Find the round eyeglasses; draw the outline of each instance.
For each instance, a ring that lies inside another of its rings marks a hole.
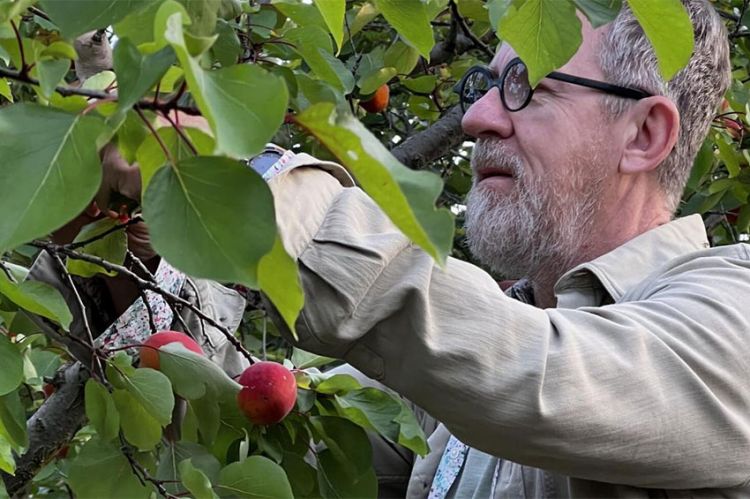
[[[499,89],[501,100],[507,110],[513,112],[519,111],[527,106],[531,100],[534,91],[529,81],[527,67],[520,58],[514,58],[506,66],[500,78],[496,79],[488,68],[483,66],[475,66],[469,69],[453,90],[459,93],[462,110],[466,112],[470,106],[481,98],[495,86]],[[568,83],[595,89],[610,94],[633,99],[650,98],[651,94],[635,89],[613,85],[608,83],[558,72],[551,72],[545,77]]]

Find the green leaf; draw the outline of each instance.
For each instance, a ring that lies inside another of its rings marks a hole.
[[[602,26],[614,20],[622,8],[622,0],[573,0],[577,8],[586,15],[587,18],[594,28]]]
[[[164,485],[168,492],[176,494],[184,490],[182,486],[179,482],[180,476],[179,463],[189,460],[193,467],[199,470],[212,481],[217,480],[221,466],[218,460],[203,446],[192,442],[180,441],[173,443],[168,443],[163,449],[161,453],[155,478],[166,481]],[[178,483],[169,483],[177,481]]]
[[[171,380],[174,391],[180,396],[188,400],[199,399],[207,393],[207,388],[211,388],[216,393],[224,393],[233,399],[242,387],[227,375],[218,365],[201,355],[188,350],[178,343],[171,343],[160,348],[160,370]]]
[[[21,14],[30,6],[34,4],[38,0],[0,0],[0,24],[4,23],[13,18]]]
[[[78,56],[73,45],[64,41],[56,41],[40,50],[39,55],[40,58],[44,57],[59,58],[73,60],[77,60]]]
[[[218,62],[224,67],[230,66],[236,64],[242,52],[242,47],[236,31],[229,22],[221,20],[217,23],[217,32],[219,36],[210,50]]]
[[[415,93],[430,94],[434,90],[437,83],[437,77],[433,75],[426,75],[415,78],[405,79],[401,81],[405,87]]]
[[[45,12],[60,29],[66,38],[72,38],[89,31],[105,28],[123,19],[130,14],[148,6],[158,0],[42,0],[41,4]]]
[[[453,218],[446,209],[435,209],[435,201],[442,190],[442,181],[432,173],[411,170],[400,164],[364,126],[347,112],[337,111],[331,103],[321,103],[313,106],[297,117],[298,122],[327,147],[336,157],[356,178],[359,183],[378,204],[400,230],[435,259],[442,263],[450,250],[453,237]]]
[[[136,158],[141,172],[142,188],[144,193],[157,170],[164,165],[170,163],[170,159],[178,162],[195,156],[193,152],[173,127],[161,127],[157,131],[160,141],[151,134],[147,135],[136,151]],[[182,130],[188,137],[199,155],[209,155],[215,146],[215,140],[198,128],[183,128]],[[170,152],[170,158],[166,157],[162,145]]]
[[[61,356],[51,351],[35,349],[28,351],[28,355],[39,377],[50,377],[54,375],[61,363]]]
[[[693,190],[697,190],[706,174],[710,171],[713,166],[715,157],[713,151],[713,142],[708,138],[702,145],[697,155],[693,165],[689,179],[687,183],[687,188]]]
[[[112,396],[116,409],[119,414],[121,429],[126,440],[142,451],[148,451],[154,449],[161,439],[162,433],[162,427],[155,417],[149,413],[140,401],[129,392],[125,390],[115,389]]]
[[[121,497],[131,499],[149,498],[152,488],[144,486],[135,475],[127,459],[121,452],[118,446],[102,441],[95,437],[87,442],[70,465],[67,482],[78,499],[99,499],[113,497]]]
[[[381,86],[391,80],[397,73],[396,68],[390,67],[383,67],[365,76],[359,80],[358,85],[360,89],[360,93],[363,95],[368,95],[373,93]]]
[[[392,67],[396,69],[397,74],[402,75],[408,75],[414,70],[419,60],[419,52],[409,45],[398,40],[387,48],[384,54],[383,67]]]
[[[166,37],[173,47],[184,70],[188,86],[203,116],[207,119],[217,140],[217,149],[227,155],[247,158],[259,153],[281,125],[287,109],[288,95],[285,83],[282,79],[254,65],[236,65],[215,71],[205,71],[187,49],[181,22],[181,14],[174,14],[168,18]]]
[[[324,380],[314,387],[314,390],[320,393],[329,394],[337,394],[346,393],[361,388],[361,384],[353,376],[345,374],[336,374]]]
[[[296,25],[303,26],[310,26],[315,25],[323,28],[327,27],[326,21],[322,16],[319,9],[309,3],[303,3],[298,0],[274,0],[272,5],[285,16],[293,20]]]
[[[182,482],[187,490],[197,499],[213,499],[218,497],[213,491],[211,487],[211,483],[207,476],[200,470],[193,465],[189,459],[185,459],[179,465],[179,470]]]
[[[154,26],[154,22],[156,14],[163,2],[153,1],[145,8],[136,12],[131,13],[113,26],[115,34],[121,39],[129,38],[132,43],[139,45],[154,41],[154,33],[152,29],[144,28]]]
[[[120,425],[120,415],[115,405],[113,397],[107,389],[93,379],[89,379],[86,383],[85,388],[85,408],[87,417],[92,426],[95,428],[101,439],[108,441],[112,440],[118,436]]]
[[[177,163],[176,167],[159,169],[149,184],[144,197],[144,217],[148,222],[154,248],[173,265],[191,275],[227,282],[238,282],[257,288],[257,270],[260,259],[273,248],[276,231],[272,196],[267,185],[258,174],[236,161],[223,157],[194,157]],[[185,251],[186,244],[191,247],[191,251]]]
[[[388,22],[392,25],[405,41],[415,47],[424,58],[429,59],[431,49],[434,45],[434,39],[433,32],[429,17],[424,3],[420,1],[386,0],[375,0],[374,3],[376,7],[383,15]]]
[[[320,12],[340,52],[344,35],[344,19],[346,8],[346,0],[318,0],[315,4]]]
[[[111,263],[121,265],[125,259],[127,248],[127,236],[124,229],[119,229],[98,240],[92,242],[78,249],[79,252],[99,257]],[[115,227],[120,223],[118,219],[104,218],[84,226],[73,242],[86,241],[98,236]],[[68,271],[72,274],[84,277],[91,277],[100,273],[111,276],[116,275],[116,271],[108,271],[98,265],[81,260],[69,259],[66,264]]]
[[[129,39],[125,38],[120,40],[115,47],[113,53],[113,60],[114,70],[117,76],[118,88],[118,106],[120,110],[128,109],[140,100],[159,80],[165,74],[167,70],[175,61],[174,51],[169,47],[165,47],[153,54],[143,55]]]
[[[270,497],[277,498],[293,498],[292,490],[286,475],[281,467],[269,459],[259,456],[251,456],[243,461],[230,464],[221,470],[218,483],[215,487],[221,497],[264,498]]]
[[[284,452],[281,464],[286,473],[293,491],[294,497],[312,497],[317,485],[315,468],[306,462],[302,456],[288,452]]]
[[[71,312],[59,291],[50,285],[39,281],[24,281],[19,284],[14,283],[9,280],[5,272],[0,271],[0,293],[20,307],[30,312],[47,318],[59,323],[67,331],[72,320]]]
[[[346,474],[353,478],[360,476],[372,467],[372,449],[366,434],[362,428],[348,419],[335,416],[312,416],[309,420],[316,432],[316,441],[322,440],[335,458],[345,468]]]
[[[221,0],[178,0],[186,9],[191,22],[189,31],[194,35],[201,37],[213,34],[217,19],[217,14]]]
[[[43,97],[49,98],[66,75],[70,68],[70,61],[66,59],[44,59],[37,61],[36,68],[38,72],[40,87]]]
[[[272,302],[293,334],[295,334],[295,322],[304,304],[304,293],[300,283],[296,261],[287,253],[280,238],[277,235],[272,250],[261,258],[258,268],[258,283],[260,288]]]
[[[15,472],[15,461],[11,445],[5,438],[0,435],[0,470],[7,472],[5,473],[14,474]]]
[[[132,375],[126,376],[126,388],[143,406],[147,412],[151,415],[164,427],[171,422],[174,405],[175,402],[171,383],[168,377],[159,371],[148,368],[138,368]]]
[[[4,79],[0,79],[0,96],[2,96],[12,103],[14,100],[11,88],[8,80]]]
[[[646,35],[650,40],[656,55],[660,71],[665,81],[669,81],[674,75],[688,63],[694,49],[694,40],[692,23],[686,10],[680,0],[663,0],[656,2],[652,0],[627,0],[634,15],[641,25]]]
[[[741,169],[740,163],[741,155],[735,149],[732,144],[720,137],[715,142],[716,146],[718,147],[719,157],[723,162],[727,169],[730,177],[735,177],[740,173]]]
[[[345,415],[357,424],[374,429],[384,437],[394,442],[398,443],[423,456],[429,451],[424,432],[409,407],[397,396],[375,388],[367,387],[342,395],[337,395],[336,399]]]
[[[305,62],[317,77],[329,83],[345,93],[349,92],[353,86],[353,76],[340,60],[334,56],[329,35],[324,29],[315,25],[291,29],[286,34],[285,39],[295,45],[295,49],[303,58]]]
[[[512,8],[500,21],[499,36],[512,47],[528,67],[530,83],[534,86],[550,72],[564,65],[576,52],[581,43],[581,23],[576,14],[575,7],[570,0],[526,0],[518,9]]]
[[[301,349],[294,347],[291,359],[295,367],[301,370],[320,367],[328,364],[334,361],[335,359],[328,357],[318,355],[313,353],[307,352]]]
[[[348,474],[346,469],[330,450],[323,450],[317,454],[318,462],[317,471],[321,497],[340,499],[366,497],[376,497],[378,489],[377,477],[373,468],[369,468],[361,474],[354,477]]]
[[[19,391],[15,390],[0,397],[0,436],[7,440],[15,451],[20,452],[22,448],[28,447],[28,439],[26,419],[26,412],[19,395]]]
[[[0,185],[14,187],[6,190],[0,201],[0,252],[44,235],[61,226],[82,212],[97,192],[101,178],[101,169],[96,144],[103,127],[101,120],[91,116],[75,115],[31,104],[16,104],[0,109],[0,155],[3,159],[3,167],[0,171]]]

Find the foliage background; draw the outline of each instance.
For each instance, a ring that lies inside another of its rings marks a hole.
[[[0,0],[0,252],[0,366],[0,464],[8,492],[89,497],[191,494],[200,497],[253,494],[340,497],[374,494],[375,483],[365,429],[424,453],[424,440],[400,400],[361,387],[348,378],[330,378],[316,370],[329,361],[287,347],[256,303],[251,301],[237,335],[245,350],[300,368],[298,409],[284,424],[262,430],[242,420],[232,402],[238,385],[206,361],[179,350],[171,351],[163,372],[135,369],[126,353],[82,349],[92,338],[64,341],[72,319],[81,313],[46,287],[23,282],[26,271],[41,248],[68,260],[67,272],[85,276],[110,271],[125,273],[124,223],[103,222],[87,231],[96,244],[51,245],[48,234],[83,211],[100,184],[99,149],[111,140],[128,161],[138,161],[144,177],[143,210],[158,252],[187,273],[264,290],[291,324],[303,302],[293,262],[277,243],[271,197],[263,181],[236,160],[258,154],[266,141],[344,163],[403,231],[441,262],[448,254],[471,261],[463,236],[462,202],[471,184],[469,158],[472,144],[462,133],[454,86],[469,66],[490,61],[499,34],[522,53],[536,79],[565,62],[579,41],[576,7],[596,23],[606,23],[621,6],[616,0],[321,0],[317,2],[211,0]],[[714,245],[750,239],[750,154],[747,136],[750,16],[747,0],[718,0],[713,3],[726,22],[732,47],[733,85],[698,157],[679,214],[702,213]],[[666,75],[681,67],[690,41],[681,28],[679,5],[673,0],[630,0],[642,19],[660,19],[649,32]],[[212,133],[177,123],[155,130],[156,117],[177,109],[207,117]],[[384,83],[390,87],[390,103],[382,113],[367,113],[358,105]],[[177,441],[164,434],[180,397],[188,402],[188,418]],[[22,311],[47,317],[61,334],[49,339]],[[75,37],[95,29],[101,44],[74,46]],[[190,390],[193,379],[207,379],[202,390]],[[454,230],[448,212],[455,214]]]

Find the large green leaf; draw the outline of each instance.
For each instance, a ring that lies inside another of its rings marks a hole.
[[[362,428],[350,420],[335,416],[312,416],[309,421],[315,430],[315,441],[322,440],[335,458],[344,468],[347,475],[353,478],[361,475],[372,467],[372,449],[366,434]]]
[[[96,144],[103,127],[102,121],[89,115],[75,115],[31,104],[17,104],[0,109],[0,156],[4,164],[0,170],[0,184],[5,188],[0,200],[0,252],[46,234],[67,222],[84,210],[96,193],[101,179],[101,171]]]
[[[126,109],[137,103],[150,88],[154,86],[175,61],[174,51],[169,47],[165,47],[155,53],[146,55],[142,54],[130,40],[126,38],[118,42],[113,52],[113,66],[117,76],[118,90],[118,105],[121,110]]]
[[[172,264],[191,275],[228,282],[240,282],[256,288],[258,261],[273,248],[276,231],[272,196],[266,184],[258,174],[236,161],[223,157],[195,157],[177,163],[174,167],[164,167],[156,173],[149,184],[144,197],[144,217],[150,226],[153,247]]]
[[[182,14],[176,13],[168,17],[166,38],[172,45],[184,70],[189,89],[203,115],[209,123],[217,141],[217,150],[231,156],[246,158],[259,153],[281,125],[287,109],[288,94],[284,80],[256,66],[247,64],[232,66],[215,71],[206,71],[201,67],[197,58],[193,57],[187,47],[182,25]]]
[[[574,4],[569,0],[526,0],[519,8],[511,7],[500,22],[499,36],[512,47],[528,67],[530,83],[534,86],[551,71],[564,65],[576,52],[581,43],[581,23],[577,16]]]
[[[122,453],[117,445],[111,444],[94,437],[87,442],[70,465],[67,482],[75,494],[76,499],[96,499],[120,497],[131,499],[145,499],[150,496],[152,488],[144,485],[139,481],[127,459]]]
[[[130,14],[159,0],[42,0],[41,4],[45,12],[62,31],[65,36],[69,38],[77,36],[88,31],[105,28],[123,19]]]
[[[178,343],[173,343],[163,346],[160,350],[160,370],[170,379],[175,392],[180,396],[188,400],[200,399],[204,396],[209,388],[216,393],[225,393],[234,398],[242,387],[227,375],[218,365],[201,355],[188,350]]]
[[[40,83],[40,88],[43,96],[48,98],[52,95],[56,88],[61,82],[70,69],[70,61],[66,59],[45,59],[37,61],[36,67]]]
[[[614,20],[622,7],[622,0],[573,0],[578,9],[585,14],[592,26],[596,28]]]
[[[278,465],[269,459],[259,456],[251,456],[243,461],[230,464],[221,470],[218,483],[216,489],[221,497],[262,498],[293,498],[292,490],[284,470]]]
[[[285,38],[293,44],[306,63],[317,77],[329,83],[345,93],[349,92],[353,86],[353,76],[340,60],[333,56],[333,52],[329,35],[324,29],[316,25],[293,28],[287,32]]]
[[[442,183],[438,177],[428,172],[411,170],[402,165],[361,123],[345,111],[337,111],[332,103],[319,103],[309,108],[297,118],[298,122],[326,146],[355,177],[359,183],[384,211],[401,231],[439,262],[444,262],[452,245],[453,229],[452,217],[446,209],[435,209],[435,202],[442,189]]]
[[[15,451],[20,451],[21,448],[28,447],[28,438],[26,420],[26,412],[19,395],[19,391],[15,390],[0,397],[0,436],[4,437],[11,445]]]
[[[330,32],[334,39],[340,52],[344,35],[344,17],[346,9],[346,0],[318,0],[315,4],[323,17]]]
[[[159,168],[172,160],[177,161],[193,157],[194,153],[173,127],[162,127],[157,130],[158,140],[153,134],[149,134],[140,145],[136,152],[136,158],[141,172],[142,186],[143,192],[145,192],[153,176]],[[197,128],[182,128],[183,132],[189,139],[199,155],[209,155],[213,150],[215,143],[213,138]],[[170,154],[168,159],[165,154],[162,145]]]
[[[142,451],[148,451],[154,449],[161,439],[162,433],[162,427],[157,419],[147,411],[143,404],[128,391],[119,389],[115,389],[112,396],[116,409],[119,414],[120,425],[123,434],[127,441]]]
[[[0,293],[18,306],[30,312],[47,318],[59,323],[66,331],[69,327],[72,319],[71,312],[59,291],[48,284],[38,281],[24,281],[18,284],[10,281],[4,271],[0,271]]]
[[[91,255],[100,257],[109,262],[120,265],[124,262],[127,249],[127,236],[124,229],[119,229],[82,247],[77,251]],[[82,242],[96,237],[112,229],[119,224],[119,219],[105,218],[86,225],[76,237],[74,242]],[[99,273],[112,276],[117,272],[109,271],[98,265],[81,260],[69,259],[66,264],[68,271],[72,274],[84,277],[91,277]]]
[[[304,294],[299,279],[296,261],[287,253],[280,239],[277,235],[272,250],[261,259],[258,268],[258,281],[260,288],[272,302],[293,334],[295,334],[295,322],[304,304]]]
[[[85,411],[90,423],[96,430],[99,435],[103,440],[108,441],[113,439],[118,436],[120,425],[120,416],[115,405],[114,399],[108,390],[94,379],[90,379],[86,382],[85,389]]]
[[[194,466],[189,459],[184,459],[179,465],[179,470],[182,482],[187,490],[197,499],[213,499],[218,497],[213,491],[211,487],[211,483],[207,476],[199,469]]]
[[[15,470],[15,461],[12,448],[10,443],[6,440],[7,439],[0,434],[0,470],[10,474],[14,474]]]
[[[644,32],[651,42],[656,54],[660,71],[665,81],[669,81],[677,72],[687,64],[693,52],[694,42],[692,23],[686,10],[680,0],[628,0],[629,6],[643,28]]]
[[[336,395],[336,400],[339,404],[344,415],[361,426],[374,429],[387,439],[405,446],[420,455],[425,455],[428,451],[425,435],[415,416],[401,399],[384,391],[375,388],[367,387],[341,395]]]
[[[126,388],[133,396],[137,400],[141,403],[147,412],[151,415],[164,427],[171,422],[174,405],[175,402],[171,383],[168,377],[156,370],[148,368],[141,368],[136,370],[132,375],[126,377]]]
[[[429,59],[431,49],[434,45],[433,31],[425,4],[421,1],[387,0],[375,0],[374,3],[377,8],[402,37],[406,41],[417,49],[424,58]]]

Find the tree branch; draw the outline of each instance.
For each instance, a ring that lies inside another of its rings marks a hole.
[[[427,129],[413,135],[394,148],[391,152],[400,162],[412,169],[422,169],[436,159],[441,157],[450,151],[450,149],[462,143],[466,138],[461,129],[461,119],[463,114],[459,106],[455,106]]]
[[[27,422],[29,445],[26,453],[16,458],[16,467],[15,476],[3,472],[2,477],[8,493],[11,497],[21,497],[31,481],[44,465],[65,445],[71,440],[77,431],[85,423],[84,387],[91,374],[77,361],[66,368],[62,374],[64,381],[31,417]]]
[[[177,110],[189,115],[201,115],[200,111],[196,108],[180,105],[175,100],[163,101],[158,101],[151,99],[143,99],[135,105],[141,109],[157,111],[167,113],[171,110]],[[113,94],[104,91],[64,86],[58,86],[54,90],[64,97],[76,95],[96,99],[113,99]],[[30,85],[40,85],[38,80],[22,73],[5,68],[0,67],[0,77],[8,78],[18,82]]]

